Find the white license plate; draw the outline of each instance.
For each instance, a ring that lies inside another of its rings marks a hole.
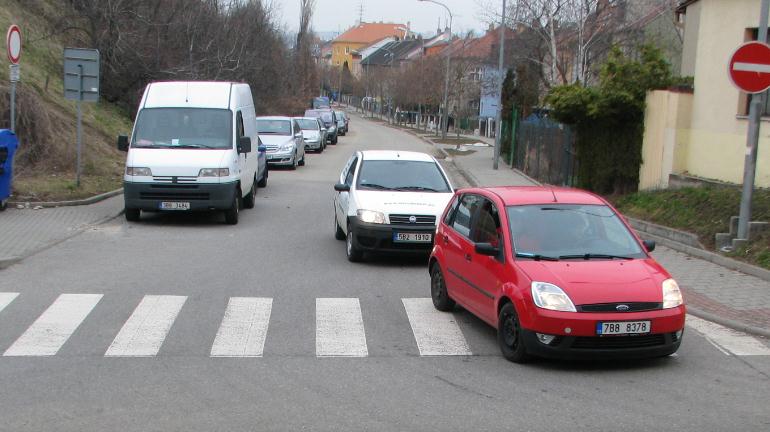
[[[432,242],[432,233],[403,233],[397,232],[393,234],[393,242],[407,242],[424,243],[428,243]]]
[[[615,335],[638,334],[645,334],[650,332],[650,321],[628,321],[626,322],[598,322],[596,329],[598,335]]]
[[[161,202],[159,208],[162,210],[190,210],[190,202]]]

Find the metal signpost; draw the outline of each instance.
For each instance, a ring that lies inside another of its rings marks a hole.
[[[8,28],[6,39],[7,55],[11,63],[9,71],[10,74],[9,79],[11,84],[10,89],[10,130],[15,133],[15,104],[16,84],[20,78],[19,62],[21,54],[22,38],[20,28],[14,24]]]
[[[751,204],[755,178],[761,112],[764,105],[765,92],[770,86],[770,47],[766,46],[768,30],[768,18],[770,6],[770,0],[762,0],[758,36],[758,41],[745,44],[738,48],[733,55],[729,64],[729,75],[734,84],[743,91],[753,94],[750,106],[744,169],[743,187],[740,207],[738,231],[737,235],[738,239],[748,239],[748,228],[751,216]]]
[[[66,99],[75,100],[77,104],[77,150],[76,185],[80,186],[81,173],[82,121],[82,102],[97,102],[99,95],[99,78],[100,62],[99,51],[95,49],[65,48],[64,53],[64,95]]]

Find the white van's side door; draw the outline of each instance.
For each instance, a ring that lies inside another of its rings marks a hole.
[[[355,175],[358,162],[358,153],[354,153],[348,162],[340,175],[339,182],[350,186],[350,192],[337,192],[336,202],[336,206],[335,210],[337,214],[337,220],[343,230],[347,233],[347,220],[349,209],[349,205],[350,196],[353,191],[353,180]]]
[[[251,159],[257,160],[248,153],[240,153],[238,156],[238,165],[242,196],[246,196],[251,189],[254,177],[253,171],[250,167]],[[237,151],[237,143],[241,137],[248,136],[245,131],[245,124],[242,110],[238,110],[236,114],[236,126],[235,131],[236,149]]]

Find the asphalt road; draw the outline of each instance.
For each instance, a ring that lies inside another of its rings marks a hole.
[[[504,361],[496,347],[495,331],[459,308],[453,315],[473,355],[421,357],[402,299],[429,297],[429,279],[424,260],[385,258],[354,265],[345,259],[344,243],[334,239],[332,227],[332,186],[353,149],[409,149],[432,152],[432,148],[413,136],[353,117],[351,133],[322,154],[308,154],[307,165],[295,171],[271,171],[268,188],[259,190],[256,209],[243,211],[238,226],[223,225],[220,215],[143,216],[143,222],[130,224],[118,219],[97,227],[0,272],[0,292],[20,293],[3,308],[0,300],[0,372],[0,431],[56,431],[405,430],[499,431],[604,430],[751,431],[770,430],[770,355],[740,356],[720,348],[689,328],[679,353],[673,357],[651,361],[570,363],[545,361],[523,366]],[[211,357],[213,347],[231,297],[272,298],[268,321],[241,323],[243,330],[257,335],[248,352],[259,352],[259,334],[265,336],[261,357]],[[348,298],[352,313],[331,332],[363,323],[364,357],[317,357],[317,299]],[[68,309],[60,294],[91,294],[92,307]],[[34,353],[40,343],[55,355],[13,356],[8,353]],[[133,348],[147,349],[143,357],[130,356]],[[80,325],[68,332],[60,329],[73,320]],[[49,331],[41,316],[49,313]],[[30,333],[36,322],[42,330]]]

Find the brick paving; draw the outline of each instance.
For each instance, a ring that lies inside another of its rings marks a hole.
[[[24,257],[76,234],[94,224],[117,215],[123,210],[123,196],[119,195],[91,205],[73,206],[53,208],[44,208],[36,210],[29,208],[20,209],[10,208],[0,214],[0,263]]]

